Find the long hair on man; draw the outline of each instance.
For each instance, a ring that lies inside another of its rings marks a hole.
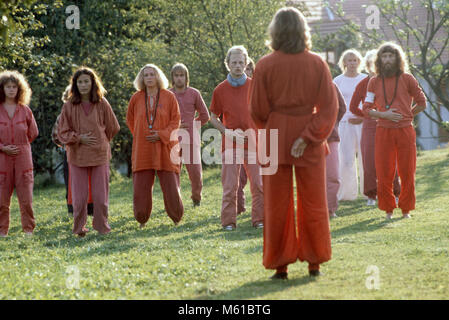
[[[266,44],[272,49],[276,51],[279,50],[285,53],[292,54],[302,52],[305,50],[311,50],[312,46],[310,31],[308,24],[302,13],[297,9],[293,7],[285,7],[280,9],[279,9],[273,18],[268,28],[268,30],[271,40]]]
[[[184,64],[180,63],[176,63],[172,68],[171,71],[171,82],[173,86],[174,84],[174,75],[175,73],[180,71],[184,73],[186,81],[186,87],[190,86],[189,85],[189,73],[188,69]]]
[[[404,52],[401,47],[393,42],[386,42],[379,47],[377,53],[375,64],[376,75],[381,75],[383,70],[381,57],[383,53],[388,52],[395,54],[396,58],[396,70],[397,74],[408,73],[409,71],[408,61]]]
[[[0,103],[5,102],[6,96],[4,90],[4,86],[9,82],[16,84],[18,88],[17,94],[15,98],[16,103],[24,105],[28,105],[30,101],[31,97],[32,91],[27,81],[23,75],[17,71],[11,71],[7,70],[0,73]]]
[[[68,95],[68,101],[75,105],[81,103],[81,94],[78,88],[77,82],[79,77],[84,74],[90,76],[92,84],[89,100],[92,103],[96,103],[100,102],[106,93],[107,92],[103,86],[100,79],[93,69],[83,66],[76,70],[72,77],[71,82],[71,86],[70,91]]]

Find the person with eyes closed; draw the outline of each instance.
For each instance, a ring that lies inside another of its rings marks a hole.
[[[262,179],[260,173],[260,166],[257,162],[256,144],[255,127],[250,117],[248,103],[248,95],[252,80],[244,72],[248,62],[248,54],[246,48],[240,45],[231,47],[228,51],[224,63],[229,72],[226,79],[216,86],[213,92],[210,108],[211,116],[211,124],[222,133],[222,184],[223,190],[221,214],[221,223],[224,230],[229,231],[235,230],[237,226],[237,193],[239,185],[240,170],[245,170],[250,182],[250,188],[252,196],[252,207],[251,214],[253,227],[260,229],[264,227],[264,213]],[[223,116],[222,121],[218,119]]]
[[[162,191],[165,209],[170,219],[177,225],[182,219],[184,211],[178,176],[180,171],[180,165],[172,160],[171,153],[174,148],[179,152],[179,143],[177,137],[177,131],[181,123],[181,116],[178,103],[174,94],[168,90],[168,80],[160,68],[154,64],[147,64],[141,68],[134,81],[135,92],[129,101],[126,119],[127,125],[133,137],[132,147],[133,197],[134,218],[140,223],[140,228],[144,228],[151,215],[153,204],[153,190],[155,178],[157,174]],[[176,140],[170,139],[176,135]]]
[[[404,52],[400,46],[392,42],[388,42],[381,45],[378,50],[375,62],[376,76],[372,77],[368,84],[366,96],[363,106],[363,111],[366,116],[378,118],[375,136],[375,162],[377,181],[378,208],[386,213],[386,219],[392,219],[393,211],[397,206],[401,209],[403,218],[410,218],[410,211],[415,209],[416,198],[415,193],[416,149],[416,134],[413,125],[413,120],[415,116],[426,109],[426,98],[418,82],[408,70],[408,62]],[[401,190],[397,204],[393,190],[393,184],[396,168],[401,182]]]
[[[73,210],[73,227],[72,232],[79,237],[84,237],[89,230],[86,228],[87,218],[87,207],[89,191],[89,175],[91,176],[92,198],[94,207],[92,224],[94,229],[100,234],[108,234],[111,230],[108,221],[109,191],[109,164],[111,157],[110,142],[119,131],[120,127],[111,106],[104,96],[106,92],[99,77],[94,70],[84,66],[77,69],[71,78],[71,87],[67,101],[64,105],[61,112],[57,134],[59,141],[65,145],[69,167]]]
[[[31,236],[36,225],[33,208],[33,192],[34,180],[31,144],[38,135],[38,128],[35,119],[31,110],[27,105],[29,104],[32,92],[24,76],[16,71],[5,71],[0,73],[0,237],[7,237],[9,231],[10,213],[10,203],[13,191],[16,190],[21,216],[22,230],[26,235]]]

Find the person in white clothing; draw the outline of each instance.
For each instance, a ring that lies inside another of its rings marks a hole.
[[[363,194],[363,168],[361,148],[361,138],[363,118],[357,116],[350,112],[349,107],[339,124],[339,135],[341,140],[339,148],[340,168],[340,175],[341,181],[339,190],[337,196],[338,200],[353,200],[357,199],[360,184],[360,187],[360,193]],[[350,105],[351,99],[357,84],[368,75],[361,73],[363,60],[361,55],[356,49],[347,49],[341,56],[338,64],[343,73],[334,78],[334,82],[338,87],[344,98],[347,106]],[[357,171],[360,178],[360,183],[357,177]]]

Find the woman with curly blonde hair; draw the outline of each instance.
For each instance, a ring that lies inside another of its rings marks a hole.
[[[0,73],[0,237],[6,237],[9,231],[10,203],[11,197],[15,187],[19,203],[21,215],[22,229],[28,235],[32,235],[35,225],[34,212],[33,214],[32,202],[34,179],[31,147],[31,143],[38,135],[38,129],[32,111],[28,106],[31,95],[31,90],[24,76],[16,71],[5,71]]]

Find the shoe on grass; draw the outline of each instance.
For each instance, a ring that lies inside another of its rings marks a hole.
[[[330,219],[337,218],[338,217],[335,212],[333,213],[329,213],[329,217]]]
[[[264,224],[262,223],[257,223],[254,227],[257,229],[262,229],[264,226]]]
[[[232,225],[228,225],[226,226],[225,226],[222,228],[226,231],[232,231],[236,228]]]
[[[392,215],[394,214],[391,213],[387,213],[386,215],[386,219],[389,220],[393,219],[392,218]]]
[[[374,199],[369,198],[367,201],[367,206],[375,206],[376,204],[376,200]]]
[[[286,272],[277,272],[272,276],[271,275],[270,279],[275,280],[288,280],[288,273]]]

